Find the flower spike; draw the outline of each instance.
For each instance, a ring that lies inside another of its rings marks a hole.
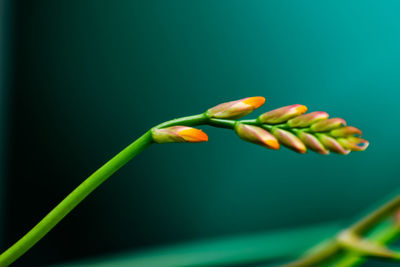
[[[283,107],[267,112],[252,120],[235,120],[244,116],[264,104],[266,98],[257,96],[255,97],[249,97],[221,104],[209,109],[206,113],[199,115],[199,119],[204,123],[212,126],[233,129],[241,139],[272,149],[279,149],[282,144],[290,149],[303,154],[309,149],[319,154],[326,155],[332,152],[344,155],[348,154],[352,151],[364,151],[369,145],[368,141],[360,138],[362,132],[358,128],[351,126],[346,126],[346,121],[341,118],[330,118],[328,113],[321,111],[306,113],[307,107],[303,105],[296,104]],[[187,126],[174,126],[166,128],[162,127],[152,129],[153,138],[156,143],[181,142],[201,142],[209,140],[207,135],[201,131]],[[194,125],[192,117],[190,125]],[[173,125],[177,124],[175,121]]]
[[[279,143],[274,136],[267,131],[257,126],[248,125],[240,123],[239,123],[235,126],[235,130],[239,137],[246,141],[261,145],[268,148],[273,149],[279,149],[280,146]]]
[[[208,136],[201,130],[185,126],[173,126],[170,127],[159,129],[156,128],[152,130],[152,135],[154,142],[159,143],[177,143],[188,142],[193,143],[204,142],[208,141]]]
[[[260,116],[259,116],[258,120],[262,123],[271,124],[276,124],[284,122],[292,118],[300,115],[306,112],[307,111],[307,107],[303,105],[297,104],[293,105],[292,105],[279,108],[265,113]]]
[[[250,97],[234,101],[232,101],[220,104],[214,107],[209,109],[206,113],[208,117],[212,118],[225,119],[237,119],[249,114],[250,113],[261,106],[265,103],[265,98],[257,96],[258,97]]]
[[[195,143],[208,141],[208,136],[202,131],[190,126],[207,125],[234,130],[240,138],[246,141],[261,145],[272,149],[279,149],[281,144],[299,153],[306,153],[307,147],[320,154],[327,154],[331,151],[340,154],[347,154],[353,151],[363,151],[369,146],[368,141],[360,138],[361,130],[351,126],[345,127],[346,123],[343,119],[337,118],[328,119],[329,115],[321,111],[304,114],[307,110],[306,106],[297,104],[283,107],[264,113],[256,119],[244,120],[235,120],[250,113],[264,104],[266,98],[257,96],[229,102],[218,105],[201,114],[178,118],[164,122],[152,128],[105,164],[86,180],[75,190],[49,213],[41,222],[10,248],[0,255],[0,266],[6,266],[10,265],[45,235],[50,230],[91,192],[120,168],[134,157],[153,143],[181,143],[186,142]],[[342,249],[337,245],[355,250],[369,256],[377,256],[400,260],[400,253],[392,252],[386,248],[363,239],[358,236],[346,234],[341,235],[339,240],[334,240],[334,248]],[[376,214],[372,213],[371,217],[367,217],[366,222],[362,221],[355,227],[359,227],[360,223],[370,224]],[[377,213],[385,217],[388,207],[384,206],[382,211],[378,209]],[[399,224],[399,211],[397,211],[396,224]],[[328,250],[330,255],[331,247],[325,246]],[[310,264],[305,265],[314,265],[314,257]],[[304,261],[300,262],[303,267]]]

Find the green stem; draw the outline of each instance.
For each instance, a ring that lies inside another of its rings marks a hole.
[[[362,234],[379,221],[379,220],[388,215],[400,207],[400,196],[396,196],[396,197],[378,209],[369,214],[359,221],[352,225],[349,229],[350,230],[358,234]]]
[[[250,125],[256,125],[260,126],[262,123],[259,122],[258,119],[249,119],[245,120],[241,120],[238,122]]]
[[[337,237],[335,237],[322,245],[320,248],[313,250],[294,262],[281,266],[282,267],[298,267],[315,266],[335,256],[343,249]],[[400,207],[400,196],[396,196],[396,197],[371,213],[367,215],[346,230],[359,234],[364,233],[370,229],[392,213],[394,211]],[[399,234],[399,226],[391,224],[393,226],[387,227],[370,237],[370,239],[381,243],[385,243],[389,241]],[[363,262],[363,258],[357,257],[358,255],[353,253],[349,253],[337,263],[328,266],[343,267],[348,267],[357,265]]]
[[[93,191],[108,178],[114,173],[138,154],[147,148],[152,142],[151,132],[148,131],[101,167],[90,176],[74,190],[51,211],[33,228],[24,236],[2,254],[0,256],[0,266],[8,266],[21,256],[27,251],[43,237],[74,208]]]
[[[193,126],[205,124],[209,121],[209,119],[205,113],[201,114],[174,119],[164,122],[154,127],[155,128],[162,128],[180,125],[185,126]]]
[[[101,184],[113,174],[137,155],[151,145],[153,141],[151,131],[148,131],[106,163],[91,175],[74,190],[51,211],[33,228],[12,246],[0,255],[0,266],[7,266],[11,264],[26,252],[42,238],[74,208]],[[180,118],[168,121],[155,127],[159,128],[177,125],[193,126],[207,123],[209,118],[204,114]]]
[[[233,120],[220,119],[210,118],[208,124],[212,126],[221,128],[234,129],[235,125],[237,122]]]
[[[399,235],[400,231],[399,226],[395,224],[392,220],[385,220],[378,228],[373,230],[372,232],[367,235],[367,239],[377,243],[383,245],[387,244],[391,242]],[[358,266],[364,263],[368,259],[361,254],[354,251],[345,251],[337,256],[330,264],[325,267],[351,267]]]

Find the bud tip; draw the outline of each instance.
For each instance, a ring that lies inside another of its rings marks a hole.
[[[191,142],[204,142],[208,141],[208,135],[201,130],[193,128],[188,128],[190,129],[186,129],[179,132],[179,135],[183,137],[186,141]]]
[[[255,109],[256,109],[262,106],[265,102],[265,98],[263,97],[258,96],[256,97],[250,97],[244,100],[243,99],[243,103],[251,106]]]
[[[305,105],[301,105],[299,106],[295,109],[299,112],[298,113],[302,114],[306,112],[308,109]]]

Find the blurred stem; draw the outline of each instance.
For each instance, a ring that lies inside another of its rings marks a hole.
[[[340,243],[337,236],[336,237],[324,243],[307,253],[301,258],[291,263],[281,266],[282,267],[298,267],[315,266],[331,259],[338,255],[341,251],[346,253],[343,257],[338,257],[330,264],[327,266],[334,267],[345,267],[356,266],[364,262],[364,259],[361,254],[345,250]],[[359,235],[364,234],[400,207],[400,196],[398,196],[366,216],[345,230]],[[400,233],[400,226],[394,222],[391,222],[371,235],[368,239],[382,244],[386,244],[395,238]]]
[[[351,226],[350,226],[349,230],[350,230],[358,234],[362,234],[366,231],[368,230],[374,225],[381,219],[386,216],[398,209],[399,209],[400,205],[400,196],[396,196],[396,197],[382,206],[378,209],[369,214]]]
[[[383,245],[387,244],[391,242],[400,234],[400,230],[399,225],[397,225],[391,220],[387,220],[376,229],[373,230],[366,238],[379,244]],[[358,266],[364,263],[367,259],[366,257],[356,252],[352,251],[346,251],[334,258],[333,261],[326,267],[349,267]]]

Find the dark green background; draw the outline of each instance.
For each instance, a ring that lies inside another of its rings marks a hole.
[[[3,53],[13,60],[7,61],[10,81],[1,90],[8,89],[9,129],[7,160],[7,176],[3,175],[2,202],[6,209],[1,216],[5,229],[1,242],[2,250],[13,243],[94,170],[153,125],[172,118],[198,113],[221,102],[257,95],[266,96],[267,102],[260,112],[290,104],[306,104],[310,111],[323,110],[347,120],[349,124],[361,128],[371,144],[366,152],[340,156],[299,155],[287,150],[271,151],[241,141],[230,131],[204,127],[210,138],[209,143],[154,146],[123,168],[77,208],[44,239],[20,260],[16,266],[40,265],[124,250],[130,250],[202,238],[223,236],[292,227],[341,219],[348,220],[398,187],[399,158],[400,38],[400,2],[396,1],[89,1],[19,0],[8,6],[8,41],[14,43]]]

